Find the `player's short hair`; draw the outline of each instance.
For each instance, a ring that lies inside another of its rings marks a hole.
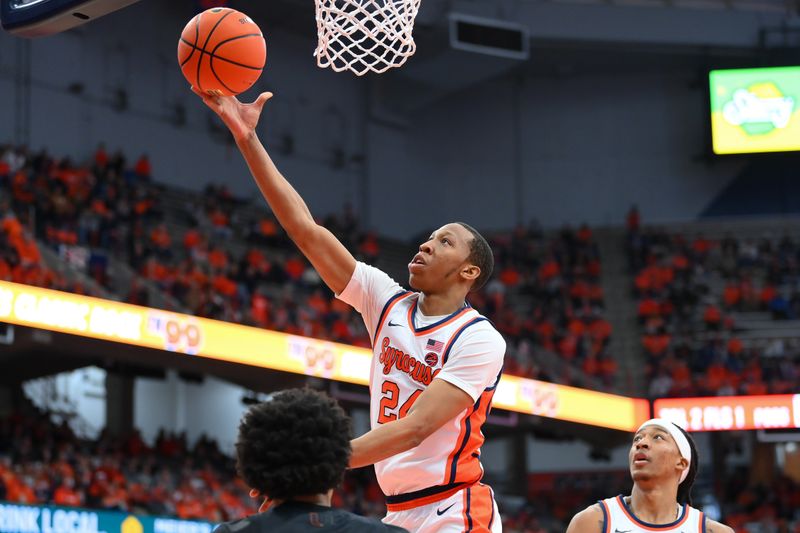
[[[691,491],[696,478],[699,466],[699,459],[696,445],[689,433],[679,426],[675,425],[684,435],[689,443],[692,457],[687,476],[684,480],[678,487],[677,500],[679,504],[685,504],[692,505]]]
[[[480,268],[480,274],[473,283],[470,291],[476,291],[483,287],[492,275],[494,264],[494,259],[492,250],[486,239],[475,229],[471,226],[463,222],[457,222],[455,223],[463,227],[471,233],[474,238],[470,242],[470,254],[467,260]]]
[[[241,419],[236,445],[238,473],[250,487],[273,499],[290,499],[294,497],[326,493],[340,484],[348,464],[351,453],[350,437],[351,433],[350,419],[340,406],[326,394],[307,388],[286,390],[274,394],[268,401],[252,406]]]

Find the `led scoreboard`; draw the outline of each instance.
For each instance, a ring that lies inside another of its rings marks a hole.
[[[690,431],[715,431],[800,428],[800,394],[788,395],[740,396],[660,399],[654,402],[655,416],[667,419]]]

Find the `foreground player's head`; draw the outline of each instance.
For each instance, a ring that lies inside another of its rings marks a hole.
[[[339,485],[349,461],[351,452],[350,439],[351,428],[348,416],[336,402],[325,394],[311,389],[290,389],[274,394],[269,401],[252,406],[245,414],[240,424],[236,446],[238,471],[246,483],[261,494],[275,500],[290,500],[296,497],[324,494]]]
[[[699,465],[696,446],[690,435],[680,427],[666,420],[656,418],[643,423],[634,436],[629,455],[630,470],[634,484],[640,487],[674,485],[678,502],[691,504],[691,491]]]
[[[448,223],[434,232],[427,241],[419,245],[419,252],[414,257],[409,265],[409,286],[424,293],[437,292],[455,285],[463,287],[465,292],[480,289],[491,276],[494,264],[492,251],[486,239],[475,229],[463,222]]]

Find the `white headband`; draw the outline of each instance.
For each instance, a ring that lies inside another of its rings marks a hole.
[[[693,458],[690,445],[688,440],[681,430],[674,424],[666,419],[658,418],[654,418],[642,424],[637,432],[646,427],[651,426],[656,426],[666,431],[671,435],[678,447],[681,456],[688,461],[687,467],[682,473],[679,483],[682,483],[688,475]]]

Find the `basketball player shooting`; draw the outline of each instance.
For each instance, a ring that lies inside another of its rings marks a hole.
[[[699,466],[696,447],[690,435],[675,424],[663,419],[653,419],[644,423],[635,434],[629,454],[630,470],[634,485],[630,496],[619,496],[603,500],[576,514],[569,525],[566,533],[642,533],[656,531],[663,533],[734,533],[731,528],[708,518],[700,511],[692,507],[691,491]]]
[[[494,260],[489,245],[477,231],[463,223],[450,223],[438,229],[423,243],[408,266],[410,291],[404,290],[384,272],[360,262],[327,229],[316,224],[303,199],[277,169],[255,132],[262,109],[272,93],[263,93],[253,104],[243,104],[234,97],[213,97],[194,90],[229,128],[258,186],[277,219],[336,296],[359,311],[373,340],[373,355],[370,379],[370,404],[371,431],[352,441],[351,468],[374,465],[379,483],[386,497],[388,513],[383,522],[417,533],[500,532],[502,526],[491,488],[481,483],[483,472],[479,457],[484,437],[481,433],[503,365],[505,342],[489,321],[465,303],[466,294],[481,287],[491,275]]]

